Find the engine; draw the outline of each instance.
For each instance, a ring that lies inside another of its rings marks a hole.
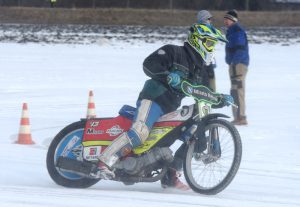
[[[172,154],[172,150],[167,147],[163,147],[165,148],[155,148],[151,150],[139,157],[128,157],[121,161],[115,164],[113,167],[117,169],[121,169],[125,171],[127,173],[131,175],[135,175],[142,171],[144,169],[150,166],[155,164],[160,161],[165,161],[163,162],[171,163],[172,162],[174,158]]]

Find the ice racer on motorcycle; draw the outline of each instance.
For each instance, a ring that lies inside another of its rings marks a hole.
[[[137,102],[137,108],[132,125],[129,131],[123,133],[108,146],[99,158],[100,161],[99,166],[98,177],[104,179],[111,179],[115,176],[112,170],[115,163],[133,149],[143,144],[147,138],[155,122],[163,115],[176,110],[181,105],[181,101],[185,96],[178,90],[180,86],[181,81],[185,79],[194,84],[208,86],[208,75],[204,67],[210,63],[212,59],[215,46],[218,41],[226,42],[226,38],[222,35],[220,31],[212,26],[208,26],[203,24],[195,24],[191,26],[188,37],[183,46],[170,45],[166,45],[160,48],[148,56],[143,63],[143,69],[145,74],[151,78],[146,81],[142,90],[139,95]],[[179,180],[176,172],[182,168],[182,153],[184,148],[184,144],[175,152],[174,160],[165,176],[161,181],[163,187],[173,187],[186,188]],[[206,140],[203,138],[203,149],[200,150],[206,150]],[[227,103],[222,100],[222,104]],[[224,98],[231,98],[226,96]]]

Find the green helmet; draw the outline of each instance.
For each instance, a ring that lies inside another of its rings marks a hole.
[[[210,64],[212,60],[215,46],[218,41],[227,42],[226,38],[221,32],[221,31],[213,27],[212,25],[208,24],[194,24],[190,29],[190,31],[188,35],[187,41],[201,56],[205,62],[206,64]]]

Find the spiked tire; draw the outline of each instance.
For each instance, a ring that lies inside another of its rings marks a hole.
[[[97,183],[100,179],[96,179],[88,178],[87,177],[78,175],[71,172],[66,172],[57,167],[56,164],[57,160],[60,155],[56,154],[58,153],[58,147],[64,142],[68,139],[68,137],[72,136],[72,133],[78,133],[83,132],[85,126],[85,122],[84,121],[80,121],[71,124],[67,126],[58,133],[55,137],[51,143],[48,151],[46,160],[47,164],[47,169],[49,174],[54,181],[59,185],[72,188],[87,188]]]

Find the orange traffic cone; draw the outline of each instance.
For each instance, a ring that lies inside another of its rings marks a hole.
[[[88,107],[87,112],[87,119],[94,118],[96,117],[96,113],[95,108],[94,98],[93,91],[89,91]]]
[[[28,108],[27,103],[23,103],[22,115],[21,118],[19,132],[18,136],[18,140],[15,142],[18,144],[34,144],[34,142],[32,140],[30,128],[29,116],[28,112]]]

